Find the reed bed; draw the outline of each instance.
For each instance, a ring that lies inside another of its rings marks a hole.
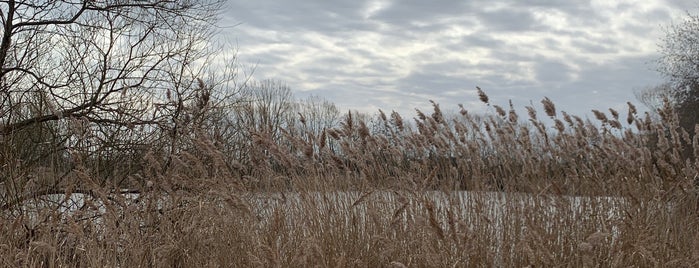
[[[204,135],[193,135],[192,146],[167,160],[155,150],[140,159],[143,168],[129,179],[133,182],[125,192],[121,185],[93,183],[96,171],[78,166],[75,186],[31,196],[31,187],[4,186],[3,220],[0,224],[0,262],[1,266],[52,267],[71,266],[146,267],[453,267],[690,267],[699,265],[697,197],[696,182],[699,141],[678,126],[677,117],[669,106],[658,112],[659,118],[638,114],[631,102],[625,119],[618,111],[593,111],[596,122],[562,112],[547,98],[541,102],[546,120],[541,120],[534,107],[527,107],[528,117],[520,117],[511,104],[506,108],[493,104],[480,88],[478,97],[490,107],[487,115],[474,115],[462,108],[456,115],[445,114],[435,102],[429,115],[419,110],[410,122],[395,113],[379,112],[372,124],[349,112],[340,126],[315,133],[302,124],[285,128],[276,133],[249,131],[252,146],[244,165],[223,155],[219,141]]]

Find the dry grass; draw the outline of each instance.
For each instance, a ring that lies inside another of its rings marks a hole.
[[[412,125],[395,113],[387,117],[382,111],[373,125],[349,114],[339,128],[327,129],[318,137],[302,127],[283,129],[280,140],[263,133],[252,133],[254,147],[249,153],[250,167],[232,165],[208,136],[198,135],[167,164],[156,150],[140,159],[143,168],[131,177],[132,194],[119,194],[120,186],[99,182],[95,170],[78,165],[71,171],[74,183],[40,196],[29,185],[5,186],[3,219],[0,223],[0,266],[57,267],[463,267],[495,266],[500,267],[552,266],[575,267],[687,267],[699,265],[699,244],[696,180],[698,144],[677,127],[677,120],[670,108],[660,112],[661,122],[639,117],[631,103],[625,124],[619,121],[619,113],[594,111],[598,124],[562,112],[547,98],[541,104],[553,127],[538,119],[535,108],[528,106],[528,122],[522,122],[512,106],[507,110],[495,105],[495,114],[484,116],[471,115],[465,110],[453,117],[446,116],[435,102],[431,115],[419,111]],[[490,99],[479,89],[479,98],[487,103]],[[68,212],[61,208],[77,202]]]

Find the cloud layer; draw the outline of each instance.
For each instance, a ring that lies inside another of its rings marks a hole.
[[[299,96],[314,94],[327,98],[344,108],[372,112],[379,108],[411,113],[414,108],[429,109],[429,99],[438,102],[445,108],[454,108],[461,102],[471,110],[482,111],[487,108],[477,102],[475,85],[481,86],[495,103],[504,104],[510,99],[519,107],[533,103],[537,105],[544,96],[551,98],[561,109],[577,114],[587,114],[591,109],[624,108],[626,101],[634,101],[633,90],[660,83],[662,78],[655,70],[654,61],[657,57],[657,45],[663,35],[663,26],[682,19],[686,10],[695,11],[697,6],[692,1],[563,1],[532,0],[528,1],[459,1],[443,0],[429,1],[405,0],[323,1],[319,0],[291,1],[256,0],[252,1],[232,1],[223,14],[223,24],[236,26],[225,31],[226,37],[236,39],[242,63],[255,65],[255,77],[278,79],[288,83]]]

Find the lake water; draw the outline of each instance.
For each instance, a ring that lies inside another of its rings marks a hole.
[[[486,192],[445,192],[435,191],[413,192],[389,191],[375,191],[371,192],[315,192],[293,193],[239,193],[238,198],[257,221],[258,226],[263,227],[271,221],[276,213],[283,213],[287,226],[298,229],[320,219],[329,221],[333,224],[355,228],[361,232],[377,222],[384,224],[395,222],[402,224],[424,221],[432,213],[441,227],[445,230],[449,228],[450,217],[457,219],[469,228],[490,233],[495,241],[504,241],[503,237],[519,230],[512,230],[511,215],[530,218],[547,230],[559,232],[562,224],[570,230],[575,230],[574,222],[584,222],[593,218],[598,221],[605,222],[606,230],[601,230],[609,233],[613,240],[620,235],[620,230],[616,224],[623,222],[625,213],[630,209],[629,201],[618,197],[589,197],[538,195],[514,193]],[[47,208],[68,215],[87,209],[91,214],[80,214],[84,217],[94,217],[93,221],[100,222],[99,214],[118,207],[113,204],[132,204],[139,199],[139,194],[129,194],[112,196],[112,205],[108,206],[99,201],[82,194],[73,194],[68,198],[61,194],[44,196],[27,202],[19,209],[5,211],[6,216],[16,216],[20,213],[39,224],[43,210]],[[497,257],[503,253],[503,245],[499,242],[494,242],[493,249]],[[670,204],[653,204],[659,209],[672,209]],[[305,235],[311,235],[311,230],[296,230]],[[515,228],[528,228],[524,225]]]

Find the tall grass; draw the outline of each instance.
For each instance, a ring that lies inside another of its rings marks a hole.
[[[78,164],[69,174],[73,182],[53,192],[37,192],[25,185],[16,189],[4,184],[3,220],[0,224],[0,261],[3,266],[57,267],[62,266],[280,267],[461,267],[484,266],[513,267],[538,266],[594,267],[682,267],[699,265],[699,242],[696,181],[699,141],[678,127],[677,118],[670,106],[659,112],[660,120],[638,114],[631,103],[625,117],[611,108],[609,113],[594,111],[596,123],[561,111],[548,99],[542,100],[545,121],[534,107],[527,107],[528,115],[522,118],[511,104],[506,108],[491,103],[487,95],[479,89],[479,98],[491,107],[489,115],[474,115],[462,108],[457,115],[448,115],[434,102],[432,112],[417,111],[413,121],[406,121],[400,114],[379,112],[373,125],[349,113],[339,128],[327,129],[317,136],[302,125],[281,130],[281,139],[272,139],[270,133],[254,132],[248,167],[232,165],[217,147],[218,141],[197,131],[188,147],[167,160],[156,149],[138,160],[142,169],[131,177],[129,193],[123,193],[122,185],[98,183],[93,169]]]

